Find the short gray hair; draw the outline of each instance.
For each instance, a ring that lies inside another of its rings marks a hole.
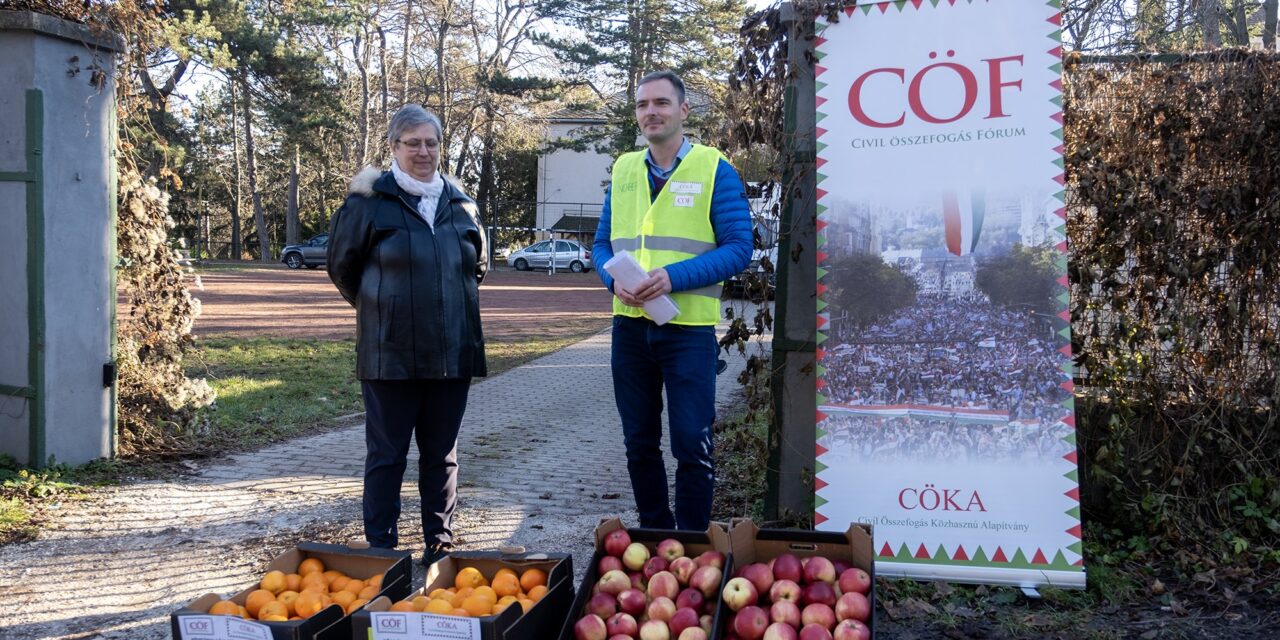
[[[400,108],[393,116],[389,122],[387,136],[388,143],[395,143],[404,132],[426,124],[432,125],[436,129],[437,138],[442,138],[442,126],[438,117],[417,104],[409,104]]]

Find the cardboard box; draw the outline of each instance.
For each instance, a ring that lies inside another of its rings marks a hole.
[[[171,615],[172,637],[177,640],[348,640],[351,636],[350,618],[339,605],[332,605],[305,620],[285,622],[246,621],[230,616],[210,616],[206,612],[223,597],[211,593],[197,599]],[[384,574],[380,596],[400,599],[410,593],[412,573],[410,552],[370,548],[362,542],[350,546],[315,543],[301,543],[294,549],[276,557],[263,573],[274,570],[293,574],[304,559],[314,557],[322,561],[327,569],[336,569],[354,578],[366,579],[380,573]],[[249,593],[258,588],[255,584],[229,599],[242,606]]]
[[[556,635],[573,600],[573,572],[571,556],[567,554],[511,553],[497,551],[455,552],[428,568],[425,588],[397,599],[379,597],[352,616],[352,638],[356,640],[392,639],[401,640],[541,640]],[[509,607],[498,615],[476,618],[468,618],[420,613],[389,612],[393,601],[428,594],[438,588],[454,586],[457,572],[466,567],[474,567],[489,579],[501,568],[506,567],[520,573],[533,567],[547,572],[548,593],[526,613],[519,606]]]
[[[843,560],[855,568],[864,569],[872,578],[872,588],[868,595],[871,608],[871,616],[867,623],[873,638],[877,627],[875,623],[876,610],[873,532],[870,524],[850,524],[845,533],[791,529],[760,529],[750,520],[734,520],[729,534],[735,562],[739,567],[758,562],[766,562],[785,553],[790,553],[802,559],[807,557],[822,556],[832,560]],[[721,603],[722,613],[720,618],[726,625],[730,623],[733,614]]]
[[[626,528],[632,542],[642,542],[654,555],[658,543],[671,537],[684,544],[686,556],[695,557],[706,551],[720,551],[726,556],[722,579],[717,595],[731,575],[735,562],[731,550],[728,530],[722,524],[712,523],[706,532],[671,530],[627,528],[616,517],[604,521],[597,527],[595,533],[596,549],[586,570],[571,608],[558,637],[562,640],[574,640],[573,626],[581,616],[592,593],[592,588],[600,577],[598,568],[601,557],[605,555],[603,549],[605,536],[612,531]],[[718,631],[721,627],[721,612],[724,607],[716,607],[712,625],[712,638],[719,638]]]

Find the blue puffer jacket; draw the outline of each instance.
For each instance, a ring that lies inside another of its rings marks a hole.
[[[753,235],[750,211],[743,184],[736,171],[726,160],[721,159],[717,168],[710,212],[710,219],[717,241],[717,248],[704,254],[665,266],[671,280],[673,291],[679,292],[717,284],[744,270],[750,262],[753,245]],[[593,244],[592,260],[603,283],[612,293],[614,280],[602,267],[614,254],[611,243],[611,194],[607,191],[600,221]],[[654,177],[649,175],[651,193],[655,184]]]

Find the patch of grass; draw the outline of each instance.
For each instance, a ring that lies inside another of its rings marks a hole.
[[[36,528],[33,524],[33,517],[30,512],[31,506],[26,502],[18,498],[0,497],[0,545],[28,540],[34,538],[36,533]]]
[[[217,394],[216,404],[202,413],[209,426],[208,448],[220,451],[243,450],[314,432],[339,417],[362,412],[361,386],[355,375],[355,343],[354,339],[334,341],[281,338],[244,338],[219,336],[204,339],[201,355],[190,359],[187,375],[207,378]],[[597,326],[578,334],[552,339],[525,338],[518,342],[487,341],[486,348],[490,377],[555,351],[595,333]]]

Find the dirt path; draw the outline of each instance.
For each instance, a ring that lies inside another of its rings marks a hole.
[[[199,336],[230,334],[247,337],[262,336],[333,339],[351,338],[355,331],[355,312],[339,295],[323,270],[290,270],[284,267],[214,268],[196,270],[203,288],[192,293],[201,301],[202,313],[194,328]],[[543,272],[518,272],[506,267],[496,267],[486,278],[479,293],[486,340],[503,341],[517,340],[535,330],[540,337],[553,338],[582,333],[584,328],[605,327],[610,316],[610,294],[603,289],[595,272],[579,274],[560,272],[553,276]]]

